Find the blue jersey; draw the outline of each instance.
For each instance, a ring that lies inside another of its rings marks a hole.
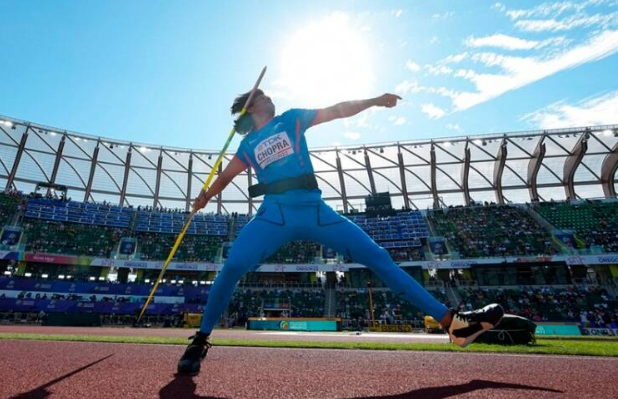
[[[260,129],[249,133],[240,144],[236,154],[239,159],[254,170],[257,177],[258,182],[267,184],[281,179],[297,177],[306,174],[313,173],[313,170],[304,133],[313,123],[317,115],[317,110],[297,109],[291,109],[273,119]]]

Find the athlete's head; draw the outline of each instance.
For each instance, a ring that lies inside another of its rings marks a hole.
[[[271,101],[270,97],[266,96],[262,90],[257,89],[251,102],[247,107],[247,114],[235,121],[235,129],[238,134],[245,135],[255,128],[255,122],[252,114],[266,115],[272,118],[275,114],[275,106]],[[240,113],[245,103],[249,97],[250,91],[236,97],[231,107],[231,111],[232,115]]]

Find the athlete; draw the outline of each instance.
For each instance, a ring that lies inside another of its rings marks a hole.
[[[344,102],[322,109],[292,109],[275,117],[275,104],[259,89],[243,117],[235,121],[236,131],[245,136],[231,161],[206,192],[202,191],[194,202],[195,210],[203,209],[210,199],[218,194],[239,174],[250,167],[257,176],[258,184],[249,188],[249,196],[265,195],[264,200],[253,219],[241,230],[229,252],[226,262],[211,288],[199,331],[195,335],[178,363],[179,374],[197,375],[201,364],[211,346],[209,338],[215,324],[228,305],[236,285],[243,275],[252,270],[285,243],[295,240],[309,240],[321,243],[347,255],[356,262],[367,266],[393,290],[434,318],[446,329],[453,343],[465,347],[484,331],[493,328],[503,316],[503,309],[496,303],[475,311],[459,312],[448,308],[433,297],[408,274],[395,264],[386,250],[378,245],[358,226],[332,209],[322,201],[309,155],[305,134],[307,128],[337,119],[353,116],[371,107],[395,107],[401,97],[388,93],[372,99]],[[238,114],[249,97],[247,93],[236,98],[231,108],[232,115]]]

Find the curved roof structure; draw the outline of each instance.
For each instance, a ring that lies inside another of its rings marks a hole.
[[[333,208],[347,212],[364,207],[365,195],[390,191],[394,207],[419,209],[484,201],[521,203],[536,200],[544,201],[583,198],[614,198],[618,189],[616,174],[618,163],[618,125],[540,131],[531,131],[340,147],[312,148],[310,154],[323,197]],[[0,188],[14,188],[30,193],[39,182],[67,185],[69,196],[75,200],[107,202],[128,206],[147,205],[188,210],[192,199],[197,195],[216,160],[218,152],[158,146],[97,137],[0,116]],[[260,202],[247,197],[247,187],[257,182],[250,169],[233,181],[218,198],[207,206],[207,211],[253,213]],[[225,154],[223,168],[234,154]]]

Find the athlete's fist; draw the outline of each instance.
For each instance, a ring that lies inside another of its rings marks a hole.
[[[194,201],[193,206],[193,211],[196,212],[205,207],[208,202],[208,200],[206,197],[206,192],[202,189],[200,193],[198,196]]]
[[[402,100],[403,99],[399,96],[394,94],[386,93],[376,98],[376,105],[379,106],[391,108],[396,106],[398,100]]]

